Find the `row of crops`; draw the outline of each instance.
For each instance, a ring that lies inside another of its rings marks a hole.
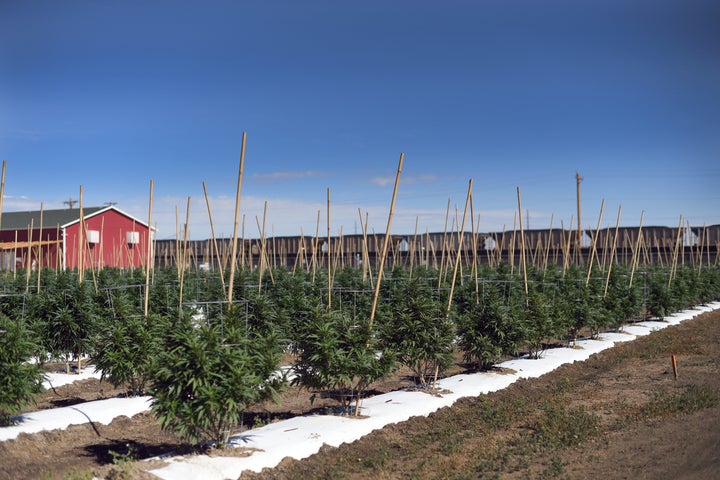
[[[506,356],[525,354],[538,357],[548,345],[619,327],[628,320],[665,315],[687,307],[720,299],[720,268],[679,265],[671,271],[656,266],[637,273],[617,264],[610,272],[595,271],[591,276],[583,267],[528,269],[526,280],[506,265],[483,268],[455,279],[436,269],[397,267],[383,276],[374,312],[375,283],[352,267],[337,271],[296,272],[280,269],[261,272],[244,269],[234,273],[232,303],[226,301],[225,281],[215,272],[196,271],[180,273],[174,268],[154,269],[149,289],[149,310],[145,316],[145,273],[140,270],[102,269],[89,281],[78,281],[77,272],[35,272],[5,275],[0,282],[0,422],[9,423],[12,415],[41,391],[43,361],[74,360],[87,355],[106,380],[133,395],[148,394],[153,397],[153,410],[162,427],[193,443],[211,440],[223,446],[230,431],[239,424],[243,410],[268,398],[277,398],[289,382],[336,397],[343,412],[349,413],[372,383],[403,366],[410,368],[420,385],[431,383],[460,355],[469,368],[484,369]],[[282,357],[292,362],[291,377],[278,373]]]

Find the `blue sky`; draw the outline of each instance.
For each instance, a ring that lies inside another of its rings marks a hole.
[[[0,1],[0,156],[8,162],[3,211],[64,207],[63,200],[77,198],[82,184],[84,206],[116,202],[118,207],[146,221],[150,180],[154,180],[153,223],[159,227],[158,238],[174,238],[176,213],[184,224],[187,198],[191,196],[190,233],[192,239],[209,238],[210,228],[201,182],[206,182],[218,236],[231,235],[242,131],[248,136],[241,205],[247,237],[256,237],[267,201],[266,234],[314,236],[319,210],[321,235],[327,231],[326,200],[330,188],[332,233],[360,233],[359,208],[375,232],[384,232],[400,152],[406,153],[392,232],[407,233],[443,230],[449,200],[452,218],[462,215],[469,179],[474,181],[474,210],[482,231],[511,229],[520,187],[525,227],[543,228],[576,219],[576,171],[582,175],[582,226],[595,229],[602,200],[606,200],[602,226],[614,225],[622,204],[622,225],[637,225],[644,210],[644,224],[676,226],[681,215],[693,225],[720,224],[720,4],[712,0],[594,1],[278,1]]]

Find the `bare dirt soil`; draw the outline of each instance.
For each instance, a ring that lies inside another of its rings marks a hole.
[[[258,473],[244,473],[243,480],[328,478],[371,479],[439,478],[456,479],[487,478],[510,479],[711,479],[720,477],[720,311],[715,311],[594,355],[587,361],[564,366],[538,379],[522,380],[497,393],[464,399],[427,417],[417,417],[375,432],[351,444],[325,449],[303,461],[287,459],[277,467]],[[86,424],[63,430],[26,435],[0,443],[0,479],[90,479],[93,474],[110,478],[155,478],[144,471],[159,465],[131,461],[170,452],[194,453],[171,435],[161,431],[149,413],[129,418],[121,417],[109,425]],[[245,413],[246,427],[335,406],[334,400],[318,398],[311,405],[309,392],[290,389],[277,404],[265,404]],[[96,380],[88,380],[42,393],[35,408],[50,408],[116,395],[122,392]],[[412,380],[403,373],[372,386],[377,394],[410,385]],[[670,356],[677,358],[678,376],[676,381]],[[240,448],[218,454],[243,454]],[[458,363],[449,374],[464,370]]]

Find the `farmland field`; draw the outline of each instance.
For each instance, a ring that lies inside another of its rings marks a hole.
[[[277,467],[259,474],[245,473],[241,478],[604,478],[658,478],[701,479],[712,478],[720,468],[720,383],[718,363],[720,356],[720,310],[601,352],[584,362],[564,366],[537,379],[521,380],[504,390],[479,397],[465,399],[426,418],[417,417],[373,433],[352,444],[324,450],[303,461],[286,460]],[[90,471],[103,476],[124,475],[128,478],[155,478],[144,471],[160,464],[129,461],[172,451],[188,451],[175,437],[159,429],[157,421],[148,413],[129,418],[119,418],[109,425],[87,424],[63,430],[26,435],[0,443],[0,478],[90,478]],[[289,391],[282,396],[279,404],[265,403],[246,413],[246,423],[259,424],[335,404],[331,400],[317,399],[311,406],[307,393]],[[37,402],[40,408],[63,406],[118,394],[108,383],[88,380],[42,393]],[[402,370],[397,375],[372,385],[371,391],[384,392],[410,384]],[[675,381],[670,356],[676,354],[679,377]],[[462,365],[457,361],[446,373],[462,371]],[[240,454],[239,448],[224,454]]]

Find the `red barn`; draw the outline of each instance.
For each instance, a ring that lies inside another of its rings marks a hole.
[[[147,264],[149,233],[148,225],[113,206],[83,208],[83,222],[80,217],[80,209],[66,209],[19,212],[4,212],[0,218],[0,267],[4,269],[27,268],[37,268],[74,269],[81,265],[83,269],[89,268],[118,267],[122,268],[137,267]],[[83,231],[79,236],[82,225]]]

